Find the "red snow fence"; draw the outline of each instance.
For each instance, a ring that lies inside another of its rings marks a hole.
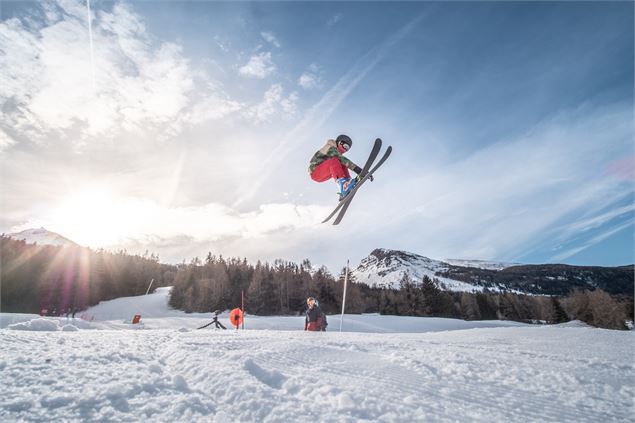
[[[241,309],[240,308],[236,308],[232,310],[231,310],[229,318],[230,319],[230,323],[238,329],[240,325],[243,321],[243,313]]]

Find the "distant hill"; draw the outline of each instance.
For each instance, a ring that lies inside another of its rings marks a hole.
[[[633,295],[634,266],[609,267],[589,266],[574,266],[558,264],[524,265],[474,260],[453,260],[441,261],[404,251],[384,249],[375,249],[351,272],[357,282],[374,287],[399,288],[399,281],[407,274],[416,282],[420,282],[423,277],[437,278],[441,289],[449,291],[478,292],[486,290],[497,292],[509,291],[518,293],[546,295],[564,295],[574,288],[584,288],[589,289],[600,288],[611,294]]]
[[[29,229],[15,233],[5,234],[9,237],[18,240],[23,240],[28,244],[50,245],[59,246],[79,246],[77,243],[61,235],[43,228],[36,229]]]

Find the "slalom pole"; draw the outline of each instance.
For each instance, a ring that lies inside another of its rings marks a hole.
[[[145,295],[148,295],[150,289],[154,280],[155,279],[151,279],[150,283],[148,287]]]
[[[340,323],[340,333],[342,330],[342,326],[345,307],[346,295],[347,284],[349,267],[349,260],[347,260],[347,264],[346,266],[344,283],[343,296],[342,307]]]

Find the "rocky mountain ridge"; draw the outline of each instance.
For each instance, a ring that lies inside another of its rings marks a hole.
[[[633,295],[634,266],[605,267],[595,266],[575,266],[560,264],[527,265],[474,260],[455,260],[441,261],[405,251],[384,249],[380,248],[372,251],[351,273],[357,283],[363,283],[373,287],[398,289],[400,281],[406,276],[419,283],[424,276],[438,280],[439,288],[450,291],[477,292],[489,291],[498,292],[511,292],[538,295],[565,295],[575,288],[595,289],[600,288],[614,295]]]

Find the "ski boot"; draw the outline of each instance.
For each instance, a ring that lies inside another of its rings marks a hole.
[[[340,189],[339,198],[340,196],[340,201],[346,197],[353,189],[356,185],[358,181],[357,178],[347,178],[343,177],[338,179],[337,182],[339,185]]]

